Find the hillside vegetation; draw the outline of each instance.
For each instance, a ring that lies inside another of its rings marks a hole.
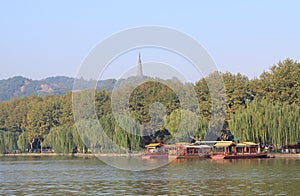
[[[18,150],[22,152],[33,151],[42,147],[50,147],[56,152],[68,153],[73,152],[84,152],[90,149],[100,149],[102,153],[109,149],[110,143],[106,137],[127,151],[132,150],[141,150],[147,143],[156,142],[172,143],[176,134],[184,141],[190,141],[192,137],[203,140],[210,125],[211,112],[211,99],[206,82],[208,78],[204,78],[192,85],[196,93],[199,108],[183,106],[174,92],[166,85],[159,82],[144,82],[131,93],[128,105],[131,114],[142,126],[132,125],[132,131],[124,130],[117,122],[111,108],[111,100],[112,92],[108,89],[95,91],[95,108],[98,119],[107,137],[99,134],[99,130],[91,124],[89,120],[82,120],[80,126],[88,127],[91,135],[80,137],[74,124],[72,105],[72,92],[62,93],[71,90],[71,78],[65,85],[64,90],[52,91],[62,95],[52,95],[40,96],[37,90],[42,83],[46,84],[45,80],[33,86],[34,82],[20,77],[11,79],[13,84],[3,86],[1,82],[1,91],[8,91],[7,96],[2,95],[2,100],[7,100],[12,97],[27,96],[0,103],[0,153],[10,153]],[[223,127],[217,132],[220,140],[231,140],[233,134],[235,139],[242,141],[250,141],[268,144],[273,144],[278,147],[287,144],[300,142],[300,64],[290,59],[286,59],[271,67],[269,71],[262,73],[260,77],[250,80],[246,76],[239,74],[221,73],[225,86],[226,108],[226,116]],[[184,84],[176,80],[165,81],[177,87],[188,97],[192,92],[188,91]],[[151,107],[162,107],[158,105],[152,105],[157,102],[162,104],[165,108],[159,117],[151,115]],[[31,93],[18,94],[21,85],[28,89],[33,89],[34,95],[26,96]],[[183,128],[187,130],[193,129],[193,135],[179,135],[186,132]],[[129,89],[125,88],[120,89],[119,93],[128,93]],[[199,114],[198,119],[193,116],[195,112]],[[123,119],[127,123],[134,123],[129,120]],[[198,121],[196,128],[192,122]],[[113,79],[108,83],[113,86]],[[213,73],[207,77],[215,77]],[[184,113],[185,118],[180,119]],[[89,137],[95,139],[85,139]],[[156,125],[156,129],[152,129]]]
[[[19,76],[17,76],[4,80],[0,80],[0,102],[4,101],[8,101],[14,98],[19,98],[34,95],[42,96],[47,95],[62,95],[72,90],[73,88],[74,78],[66,77],[62,76],[50,77],[45,79],[39,80],[33,80]],[[112,79],[110,80],[103,80],[98,82],[97,86],[97,90],[106,90],[111,91],[116,81]],[[81,83],[85,86],[89,86],[92,82],[87,80]]]

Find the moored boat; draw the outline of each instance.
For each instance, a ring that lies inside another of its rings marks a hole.
[[[168,158],[168,154],[165,149],[163,144],[159,143],[152,143],[150,144],[145,146],[146,148],[146,152],[141,155],[141,158],[144,159],[152,159],[156,158],[161,159],[166,159]]]
[[[198,145],[195,143],[192,144],[188,143],[177,143],[176,145],[175,143],[174,149],[168,151],[169,153],[169,158],[184,159],[188,159],[209,158],[209,153],[211,149],[211,147],[207,145]]]
[[[244,159],[263,158],[268,158],[268,156],[266,152],[263,153],[259,152],[259,145],[255,143],[251,142],[244,142],[236,144],[236,143],[230,141],[228,142],[217,142],[214,146],[214,151],[211,156],[211,159],[215,159],[213,160],[220,159]]]
[[[221,160],[225,158],[225,155],[219,154],[214,154],[216,155],[211,155],[210,158],[214,160]]]
[[[155,159],[153,158],[164,159],[168,158],[171,159],[188,159],[209,158],[211,149],[211,146],[194,143],[178,143],[170,145],[166,145],[159,143],[152,143],[145,146],[146,147],[146,151],[141,156],[142,159]]]

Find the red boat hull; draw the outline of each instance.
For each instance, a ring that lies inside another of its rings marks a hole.
[[[226,159],[247,159],[264,158],[268,158],[268,157],[267,153],[250,153],[248,154],[233,154],[223,155],[221,154],[211,155],[211,159],[215,160]]]
[[[251,154],[246,154],[228,155],[225,156],[224,159],[247,159],[262,158],[268,158],[267,153],[259,153],[255,154],[249,153]]]

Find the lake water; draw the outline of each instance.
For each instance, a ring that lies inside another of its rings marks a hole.
[[[174,161],[170,164],[158,168],[153,170],[135,172],[118,169],[105,164],[95,158],[43,157],[0,157],[0,195],[43,195],[47,194],[76,195],[81,194],[88,195],[112,195],[196,195],[300,195],[300,160],[293,159],[229,160],[214,161],[209,159],[201,160],[188,160]]]

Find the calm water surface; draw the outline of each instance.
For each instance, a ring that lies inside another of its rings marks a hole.
[[[163,167],[153,170],[136,172],[121,170],[110,166],[103,163],[97,159],[89,158],[74,158],[58,157],[54,158],[44,157],[40,158],[20,157],[16,158],[12,157],[0,157],[0,195],[43,195],[47,194],[76,195],[80,194],[85,195],[142,195],[248,195],[300,195],[300,160],[288,159],[236,160],[232,161],[228,160],[215,161],[207,159],[205,160],[191,160],[175,161]]]

